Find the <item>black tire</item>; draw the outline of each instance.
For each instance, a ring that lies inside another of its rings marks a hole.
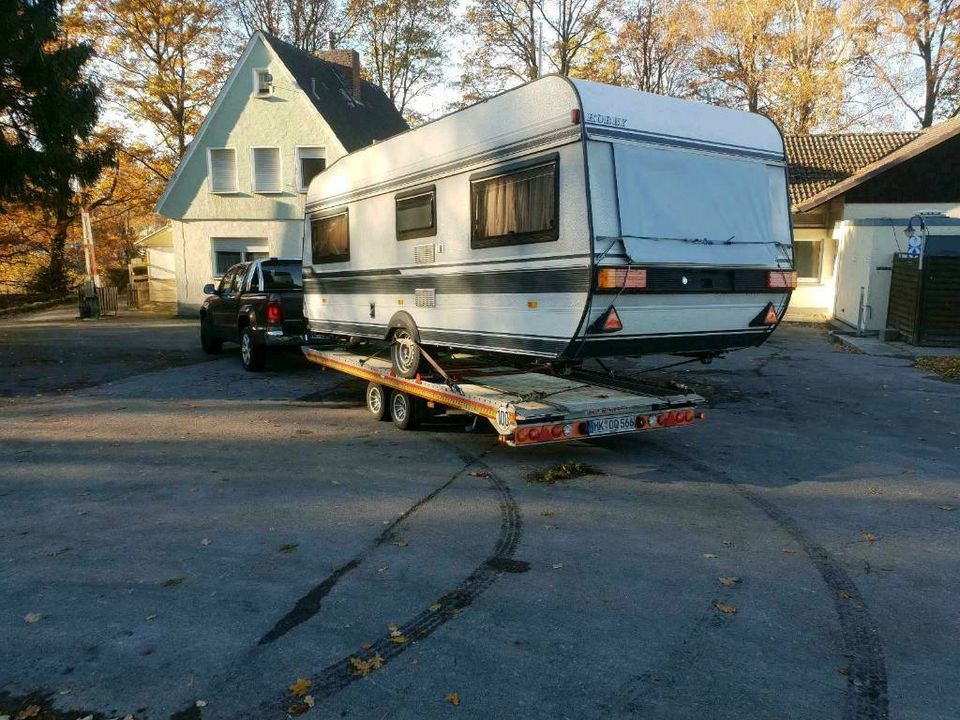
[[[390,416],[395,426],[399,429],[404,430],[408,430],[416,428],[419,424],[420,420],[417,404],[411,396],[403,392],[395,391],[390,395]]]
[[[248,325],[242,329],[240,338],[241,350],[241,361],[245,370],[255,372],[264,370],[266,359],[266,346],[255,344],[252,330]]]
[[[371,381],[366,388],[366,405],[368,410],[374,417],[377,421],[383,421],[391,419],[390,412],[389,392],[382,386]]]
[[[390,348],[393,371],[399,377],[410,379],[416,377],[420,367],[422,356],[419,344],[420,340],[419,333],[414,323],[408,317],[401,317],[397,319],[398,326],[392,331]]]
[[[202,348],[206,354],[214,355],[222,353],[223,341],[217,336],[215,328],[205,316],[200,323],[200,335]]]

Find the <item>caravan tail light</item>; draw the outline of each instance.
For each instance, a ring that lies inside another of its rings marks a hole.
[[[647,287],[647,272],[646,268],[602,268],[598,270],[597,282],[598,288],[603,289],[619,290],[624,288],[631,289],[641,289]]]
[[[767,272],[767,287],[771,289],[795,289],[797,286],[797,273],[794,271],[780,270],[772,270]]]
[[[282,319],[282,303],[278,300],[271,300],[267,303],[266,310],[266,324],[269,326],[280,326]]]

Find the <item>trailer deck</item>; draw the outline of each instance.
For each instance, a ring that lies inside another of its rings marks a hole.
[[[692,424],[705,416],[695,409],[705,402],[704,398],[682,387],[669,387],[635,379],[579,369],[564,375],[556,374],[547,366],[520,368],[504,365],[501,360],[463,353],[445,356],[440,371],[406,379],[395,375],[390,361],[367,348],[307,345],[302,349],[307,361],[369,382],[376,397],[384,398],[383,388],[418,399],[418,403],[406,405],[415,412],[426,413],[443,408],[452,408],[489,420],[505,444],[515,446],[561,442],[600,436],[620,435]],[[385,418],[385,408],[370,400],[371,389],[368,385],[368,409],[380,418]],[[409,426],[394,416],[394,422],[403,427]]]

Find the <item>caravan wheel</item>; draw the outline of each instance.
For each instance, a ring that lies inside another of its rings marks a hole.
[[[391,341],[391,357],[393,369],[397,376],[408,379],[414,378],[418,371],[421,359],[421,352],[414,329],[400,327],[394,331]]]

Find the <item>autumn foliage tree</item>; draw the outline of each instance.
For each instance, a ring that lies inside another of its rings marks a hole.
[[[95,182],[104,166],[110,165],[115,151],[111,143],[97,143],[93,136],[100,112],[100,87],[88,76],[87,67],[93,53],[90,43],[74,43],[64,38],[60,5],[56,0],[18,0],[2,4],[0,18],[7,40],[0,45],[0,207],[5,215],[0,230],[0,244],[8,262],[15,257],[31,256],[37,271],[34,285],[45,293],[62,294],[68,286],[66,246],[68,231],[78,209],[77,188]]]
[[[438,84],[442,78],[446,34],[453,23],[453,0],[352,0],[350,7],[351,25],[364,53],[365,67],[374,82],[379,85],[401,113],[411,115],[410,103]]]

